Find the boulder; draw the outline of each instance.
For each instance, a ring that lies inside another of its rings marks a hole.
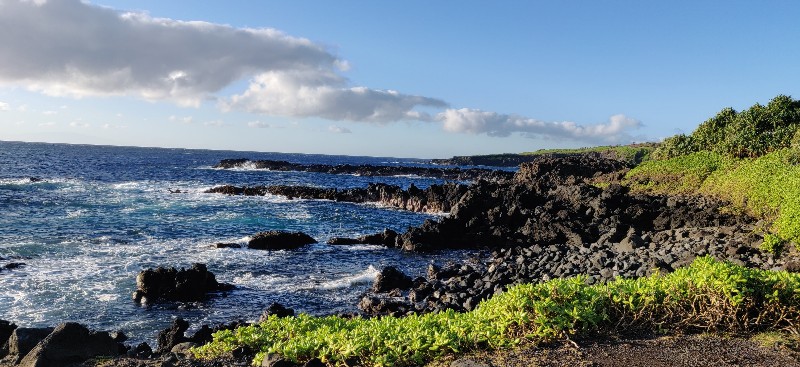
[[[295,314],[294,310],[286,307],[278,303],[273,302],[262,314],[261,320],[264,320],[270,316],[275,315],[280,318],[294,316]]]
[[[372,291],[376,293],[387,292],[396,289],[406,290],[412,287],[413,283],[411,278],[393,266],[388,266],[383,269],[380,274],[378,274],[373,283]]]
[[[8,349],[7,342],[13,333],[13,332],[18,326],[6,320],[0,320],[0,358],[5,357],[8,353]]]
[[[189,327],[189,323],[181,318],[176,318],[170,326],[170,327],[159,332],[158,337],[158,347],[155,352],[157,354],[163,354],[171,351],[173,347],[182,343],[189,341],[184,334]]]
[[[146,343],[143,342],[127,351],[127,356],[141,359],[151,358],[153,355],[153,351],[150,346]]]
[[[45,338],[34,347],[20,362],[18,366],[27,367],[58,367],[72,363],[81,362],[93,357],[104,356],[118,356],[124,350],[124,346],[115,341],[107,332],[93,332],[78,323],[65,323],[58,326]]]
[[[284,250],[295,249],[310,244],[318,243],[313,238],[302,232],[274,231],[268,231],[255,234],[248,243],[248,248],[252,249],[267,250]]]
[[[15,328],[7,341],[7,356],[13,363],[17,363],[31,351],[37,344],[48,336],[54,329],[52,328]]]
[[[354,245],[362,243],[358,239],[354,238],[338,237],[334,237],[329,239],[326,243],[329,245],[341,246]]]
[[[218,283],[213,273],[209,272],[204,264],[193,264],[191,269],[180,269],[159,267],[155,269],[147,269],[137,274],[137,289],[133,294],[133,299],[137,302],[144,304],[166,301],[189,302],[205,300],[207,293],[231,290],[234,286],[223,283]]]

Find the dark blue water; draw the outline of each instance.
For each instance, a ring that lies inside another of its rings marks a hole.
[[[421,188],[440,181],[432,179],[407,177],[366,177],[312,173],[212,169],[213,165],[224,158],[277,159],[301,163],[340,164],[421,165],[425,162],[406,159],[126,147],[0,142],[0,259],[0,265],[10,262],[25,262],[23,268],[0,272],[0,319],[10,320],[22,326],[52,326],[63,321],[76,321],[101,330],[123,330],[135,341],[153,339],[157,330],[165,328],[174,317],[182,317],[196,326],[242,319],[254,321],[271,302],[277,301],[304,313],[319,314],[354,311],[361,293],[367,289],[381,267],[396,264],[412,275],[421,275],[428,262],[462,258],[458,252],[419,255],[373,246],[336,247],[323,244],[329,237],[340,236],[351,237],[391,229],[402,231],[432,216],[367,205],[311,200],[287,200],[281,197],[233,197],[202,193],[205,189],[222,184],[245,185],[293,184],[326,187],[362,187],[371,182],[385,182],[406,187],[412,183]],[[198,304],[140,307],[131,300],[136,274],[144,268],[160,266],[187,267],[196,262],[205,263],[220,281],[234,284],[239,288],[225,297]],[[218,242],[246,243],[249,236],[263,230],[304,231],[321,243],[292,251],[271,252],[245,249],[215,249],[210,246]],[[179,189],[186,194],[169,194],[169,189]]]

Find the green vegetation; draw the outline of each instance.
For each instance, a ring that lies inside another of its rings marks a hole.
[[[638,164],[649,159],[650,155],[656,148],[656,144],[650,143],[636,144],[620,146],[610,146],[588,147],[573,149],[541,149],[536,151],[521,153],[523,155],[559,154],[577,154],[591,152],[605,153],[634,164]]]
[[[800,150],[800,102],[779,94],[766,106],[756,105],[745,111],[737,112],[730,108],[724,109],[714,117],[704,122],[690,135],[678,135],[667,139],[652,154],[652,159],[631,170],[626,177],[627,183],[634,189],[670,194],[692,194],[696,193],[714,196],[732,203],[733,208],[767,220],[771,225],[766,230],[762,249],[779,254],[788,242],[794,242],[800,249]]]
[[[652,160],[645,162],[629,171],[626,176],[627,183],[631,188],[635,189],[667,194],[690,194],[698,191],[712,173],[729,168],[734,164],[733,160],[728,159],[717,153],[708,151],[702,151],[664,160]]]
[[[333,365],[345,365],[345,361],[354,361],[373,366],[399,366],[420,364],[442,355],[479,348],[505,348],[525,341],[540,342],[577,335],[625,330],[647,329],[713,331],[735,331],[785,330],[794,333],[800,332],[800,326],[796,322],[800,314],[800,274],[749,269],[704,257],[696,259],[690,266],[668,274],[636,279],[619,279],[606,284],[586,285],[583,278],[555,279],[545,283],[514,286],[506,292],[481,303],[476,310],[466,313],[447,312],[399,318],[394,317],[345,319],[335,316],[317,318],[305,315],[286,318],[271,317],[260,324],[216,333],[213,342],[195,350],[196,356],[203,358],[220,357],[240,346],[247,346],[259,352],[253,364],[259,364],[267,353],[277,353],[288,359],[299,362],[316,358]]]
[[[757,104],[744,111],[738,112],[731,108],[725,108],[715,116],[702,123],[690,136],[678,135],[665,140],[662,144],[653,154],[656,159],[666,159],[704,150],[712,151],[729,157],[740,158],[751,158],[761,156],[773,151],[789,147],[800,140],[800,136],[797,132],[800,125],[800,102],[784,95],[779,95],[771,100],[766,106]]]

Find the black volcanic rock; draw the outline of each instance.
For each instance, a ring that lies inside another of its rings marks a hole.
[[[376,293],[387,292],[397,289],[404,290],[411,288],[412,284],[412,279],[408,276],[393,266],[387,266],[377,276],[373,282],[372,291]]]
[[[20,366],[62,366],[83,361],[96,356],[104,356],[111,357],[119,355],[124,351],[124,346],[113,339],[108,332],[94,332],[77,323],[65,323],[57,326],[51,333],[28,352],[20,362]]]
[[[307,165],[275,160],[260,160],[252,161],[245,159],[225,159],[213,167],[226,169],[242,167],[248,167],[273,171],[286,171],[309,172],[336,174],[348,174],[371,177],[376,176],[406,176],[411,175],[462,181],[482,179],[499,180],[510,178],[514,172],[476,168],[465,169],[457,168],[424,167],[404,166],[358,165],[351,165],[347,164],[339,165],[311,164]]]
[[[133,294],[133,298],[136,302],[145,304],[166,301],[191,302],[204,300],[208,293],[231,290],[234,286],[223,283],[218,283],[213,273],[209,272],[204,264],[194,264],[190,269],[180,269],[159,267],[155,269],[147,269],[140,272],[137,276],[137,289]]]
[[[275,231],[258,232],[248,243],[248,248],[252,249],[267,250],[284,250],[295,249],[310,244],[318,243],[317,241],[305,233],[299,232]]]
[[[414,212],[441,213],[449,212],[452,208],[468,190],[468,185],[449,183],[438,185],[432,185],[423,190],[411,185],[406,191],[399,186],[380,183],[370,183],[367,187],[344,189],[278,185],[270,186],[238,187],[229,185],[214,187],[204,192],[230,195],[263,196],[268,194],[282,196],[292,199],[316,199],[360,203],[376,203]]]

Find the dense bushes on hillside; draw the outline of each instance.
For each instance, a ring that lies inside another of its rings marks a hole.
[[[700,151],[707,150],[735,158],[757,157],[776,150],[800,143],[800,137],[797,133],[800,122],[800,102],[784,95],[778,95],[765,106],[757,104],[744,111],[738,112],[731,108],[725,108],[715,116],[705,121],[690,135],[679,135],[666,139],[660,147],[653,153],[654,158],[665,159]]]
[[[627,182],[632,188],[670,194],[690,194],[697,193],[715,196],[731,202],[734,207],[766,220],[771,225],[765,228],[763,249],[779,252],[785,243],[792,242],[800,248],[800,102],[784,95],[778,95],[765,106],[757,104],[747,110],[738,113],[730,108],[723,109],[715,116],[704,122],[690,135],[679,135],[666,139],[652,155],[653,159],[638,166],[627,174]]]

